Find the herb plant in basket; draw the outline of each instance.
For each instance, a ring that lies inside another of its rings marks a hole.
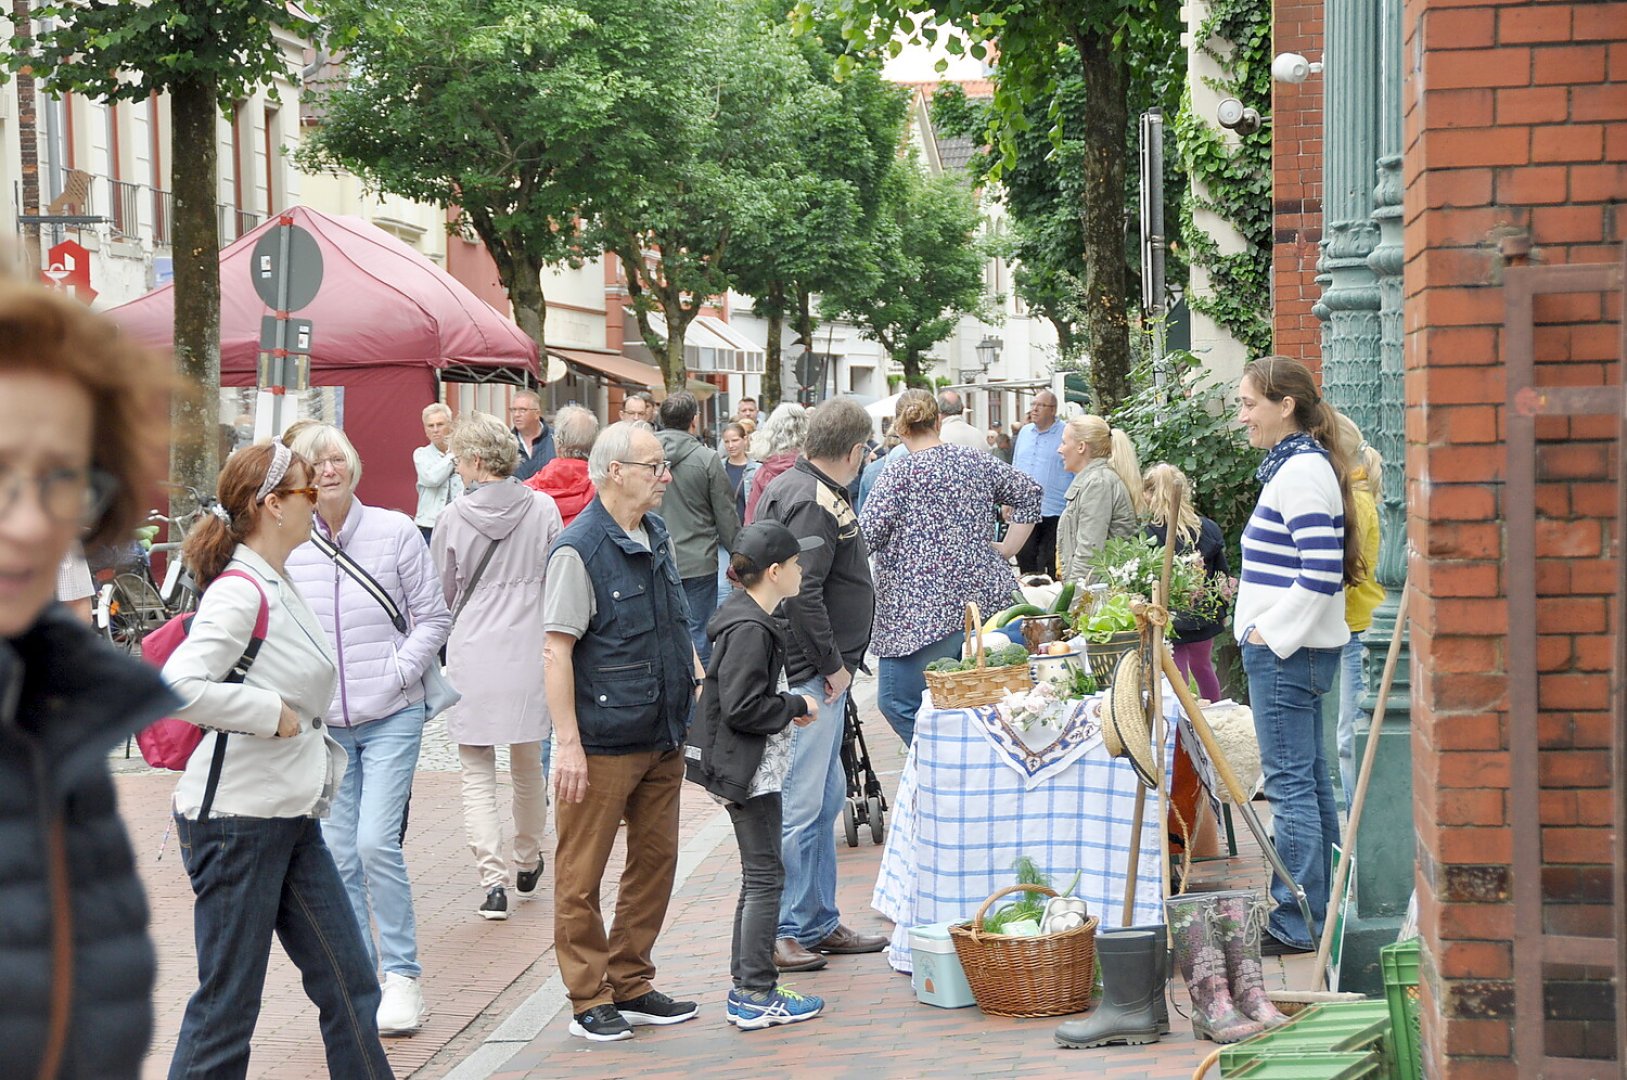
[[[1104,607],[1113,608],[1118,619],[1129,612],[1130,600],[1136,597],[1151,601],[1162,575],[1164,548],[1149,537],[1111,538],[1089,563],[1095,581],[1109,585],[1112,594]],[[1225,613],[1227,602],[1224,582],[1210,579],[1206,574],[1201,553],[1195,550],[1175,557],[1172,567],[1169,607],[1174,610],[1205,618],[1217,618]],[[1132,615],[1127,626],[1120,629],[1136,629]]]

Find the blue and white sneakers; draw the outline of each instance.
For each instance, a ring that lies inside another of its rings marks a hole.
[[[730,991],[727,1001],[727,1017],[729,1022],[741,1030],[753,1030],[811,1020],[820,1014],[824,1006],[823,998],[811,995],[803,995],[782,986],[766,993],[735,989]]]

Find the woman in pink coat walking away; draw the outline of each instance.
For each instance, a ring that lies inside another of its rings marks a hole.
[[[540,745],[551,735],[542,662],[544,638],[542,611],[547,552],[563,525],[554,500],[512,478],[518,450],[512,433],[493,416],[472,412],[459,420],[450,444],[467,492],[442,514],[433,532],[431,550],[455,624],[447,648],[449,680],[463,693],[462,701],[446,714],[449,735],[459,745],[466,825],[485,896],[477,912],[482,918],[500,920],[509,917],[508,866],[501,853],[501,833],[496,801],[496,746],[509,745],[515,835],[513,841],[514,890],[521,900],[535,895],[543,868],[541,842],[547,816]]]

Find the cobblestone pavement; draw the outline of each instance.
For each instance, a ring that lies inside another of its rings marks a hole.
[[[1207,1049],[1182,1028],[1155,1047],[1062,1052],[1050,1040],[1051,1020],[1016,1021],[991,1018],[974,1009],[942,1011],[916,1004],[907,978],[891,973],[881,955],[835,958],[827,970],[795,978],[793,986],[828,997],[829,1014],[809,1024],[761,1033],[739,1033],[722,1023],[722,1001],[727,985],[729,931],[738,883],[738,858],[726,814],[694,789],[685,789],[681,818],[679,882],[656,956],[662,988],[703,1002],[698,1020],[670,1029],[642,1029],[632,1042],[592,1046],[565,1033],[569,1015],[553,958],[551,890],[520,906],[506,922],[486,922],[474,914],[482,895],[464,837],[456,753],[439,721],[430,722],[415,788],[406,856],[414,884],[429,1022],[416,1037],[385,1041],[398,1076],[460,1080],[625,1076],[742,1077],[781,1074],[876,1078],[1010,1074],[1060,1076],[1086,1070],[1110,1077],[1187,1077]],[[123,758],[122,748],[114,757],[121,808],[136,844],[139,868],[149,891],[159,960],[156,1037],[143,1077],[164,1077],[186,1000],[195,985],[191,892],[173,842],[158,860],[175,776]],[[280,947],[274,944],[249,1075],[268,1080],[326,1077],[315,1013]],[[857,850],[838,841],[841,909],[851,924],[873,930],[888,925],[867,906],[882,851],[867,838]],[[874,706],[875,680],[861,676],[856,690],[877,770],[891,793],[904,759]],[[1259,858],[1206,864],[1199,874],[1264,884]],[[623,853],[618,847],[606,876],[604,909],[613,910]],[[1267,961],[1277,980],[1286,978],[1280,961]],[[1282,985],[1302,986],[1308,977],[1302,973]]]

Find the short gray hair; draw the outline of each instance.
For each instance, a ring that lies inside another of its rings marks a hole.
[[[560,408],[555,417],[554,432],[556,450],[560,457],[586,459],[589,455],[599,431],[599,422],[597,416],[589,410],[579,405],[567,405]]]
[[[856,445],[868,442],[873,432],[872,419],[866,410],[850,397],[837,397],[826,401],[818,407],[809,423],[803,446],[803,454],[811,460],[836,460],[846,457]]]
[[[522,398],[529,398],[536,406],[540,413],[542,406],[542,400],[540,395],[537,391],[527,388],[522,388],[514,393],[511,398],[511,403]]]
[[[762,424],[753,437],[753,452],[765,458],[790,451],[800,450],[806,437],[809,423],[807,410],[799,404],[792,402],[784,402],[777,406]]]
[[[588,472],[590,480],[597,486],[602,486],[608,482],[610,464],[618,460],[626,460],[631,451],[633,436],[640,431],[654,435],[654,427],[642,421],[620,421],[605,427],[594,443],[588,459]]]
[[[511,475],[518,461],[519,447],[511,430],[494,416],[481,412],[471,412],[459,419],[454,428],[450,441],[450,447],[455,457],[461,460],[479,459],[486,470],[496,476],[505,477]]]
[[[313,481],[320,470],[316,462],[336,452],[345,458],[349,467],[351,492],[354,492],[362,477],[362,462],[354,446],[340,429],[328,423],[306,423],[299,427],[288,444],[290,449],[311,464]]]
[[[964,410],[964,403],[959,393],[953,390],[946,389],[939,392],[936,397],[936,403],[940,414],[946,416],[961,415]]]
[[[427,406],[422,410],[421,417],[423,421],[427,422],[432,414],[439,414],[443,415],[450,421],[453,415],[451,410],[447,405],[437,402]]]

